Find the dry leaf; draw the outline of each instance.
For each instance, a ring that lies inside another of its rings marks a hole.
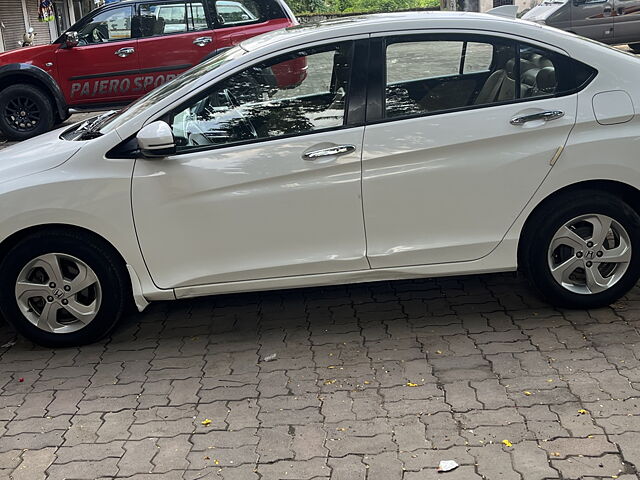
[[[333,380],[327,380],[323,383],[326,385],[334,384],[336,381],[336,379],[331,379]]]
[[[587,410],[583,409],[579,409],[578,412],[580,414],[585,415],[583,414],[588,414],[589,412]]]
[[[417,387],[418,385],[418,384],[410,382],[409,381],[406,385],[409,387]]]
[[[207,426],[211,424],[212,422],[212,420],[208,419],[206,419],[201,422],[202,425]]]
[[[217,465],[221,464],[220,463],[220,461],[216,459],[215,461],[214,459],[214,464]]]
[[[524,393],[523,391],[524,395],[529,396],[533,395],[532,392],[528,391],[524,391]]]
[[[508,447],[512,447],[512,443],[509,440],[505,439],[501,441],[501,443]]]

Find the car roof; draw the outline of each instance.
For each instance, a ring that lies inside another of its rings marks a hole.
[[[258,50],[268,46],[273,48],[277,44],[295,44],[301,41],[305,42],[352,35],[365,34],[375,34],[389,31],[408,30],[422,30],[431,28],[476,29],[485,31],[492,30],[514,33],[518,30],[532,33],[537,30],[544,29],[550,34],[551,29],[532,22],[524,21],[491,14],[470,12],[434,11],[414,11],[360,15],[328,20],[318,23],[308,23],[270,32],[257,37],[253,37],[241,43],[242,48],[248,51]],[[553,28],[562,36],[576,36]]]

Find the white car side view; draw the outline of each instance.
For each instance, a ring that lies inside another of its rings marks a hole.
[[[132,298],[141,312],[150,301],[234,292],[522,269],[549,303],[573,309],[608,305],[626,293],[640,278],[640,121],[634,109],[640,104],[640,59],[600,44],[538,24],[483,14],[434,12],[362,16],[273,32],[248,40],[201,64],[125,108],[24,142],[0,152],[0,308],[4,317],[29,339],[51,347],[93,342],[110,332]]]

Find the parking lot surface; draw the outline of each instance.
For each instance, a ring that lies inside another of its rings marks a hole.
[[[0,326],[0,479],[241,479],[428,480],[436,477],[451,480],[636,479],[640,460],[640,288],[636,287],[625,299],[609,308],[592,311],[562,311],[550,308],[533,296],[525,281],[513,274],[381,283],[211,297],[196,300],[153,304],[145,313],[129,315],[111,338],[95,345],[51,351],[15,338],[9,327]],[[438,474],[435,469],[441,460],[453,460],[461,466],[451,472]]]

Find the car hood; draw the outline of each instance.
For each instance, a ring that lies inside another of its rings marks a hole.
[[[17,63],[25,63],[39,65],[43,61],[48,60],[52,52],[55,51],[58,46],[59,45],[51,44],[20,48],[8,51],[0,54],[0,66]]]
[[[68,126],[30,139],[0,150],[0,183],[6,182],[54,168],[64,163],[74,155],[82,146],[84,142],[73,142],[60,139],[61,132],[69,127]]]

